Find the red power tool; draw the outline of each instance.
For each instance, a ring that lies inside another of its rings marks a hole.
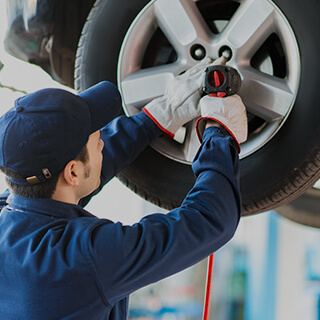
[[[205,69],[205,74],[203,84],[203,91],[211,96],[218,97],[222,97],[229,96],[235,94],[239,91],[241,84],[241,78],[237,70],[231,67],[222,65],[213,65]]]

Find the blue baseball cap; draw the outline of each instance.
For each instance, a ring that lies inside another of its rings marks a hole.
[[[61,171],[69,161],[73,160],[80,152],[87,142],[90,134],[102,128],[119,114],[122,103],[121,96],[116,86],[109,82],[103,81],[77,95],[63,89],[44,89],[27,95],[16,100],[14,106],[0,118],[0,165],[16,173],[26,176],[26,180],[20,180],[9,178],[12,182],[22,185],[31,185],[43,182]]]

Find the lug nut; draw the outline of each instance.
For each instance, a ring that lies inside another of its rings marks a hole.
[[[203,60],[206,56],[206,52],[205,48],[201,45],[200,44],[196,44],[192,46],[190,50],[190,53],[193,59],[198,61]]]
[[[232,57],[232,51],[228,46],[224,46],[220,48],[219,53],[219,57],[224,56],[227,60],[228,62]]]

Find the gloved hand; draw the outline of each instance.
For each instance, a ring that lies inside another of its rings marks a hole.
[[[248,128],[247,127],[247,118],[246,109],[244,105],[240,96],[236,95],[226,97],[222,98],[206,96],[201,99],[199,104],[201,112],[201,118],[198,119],[196,126],[196,128],[199,140],[202,141],[202,138],[206,123],[205,119],[211,119],[217,122],[227,129],[231,135],[235,138],[238,143],[239,144],[246,141]],[[239,149],[240,151],[240,144]]]
[[[175,78],[168,83],[164,96],[155,99],[145,106],[143,109],[158,126],[161,129],[170,136],[173,137],[179,128],[186,123],[200,116],[199,100],[200,100],[202,92],[202,84],[205,68],[210,65],[211,61],[208,57],[190,69],[183,74]]]

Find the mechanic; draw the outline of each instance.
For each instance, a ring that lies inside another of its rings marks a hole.
[[[204,68],[210,62],[206,60],[170,82],[164,96],[153,100],[139,113],[130,117],[120,116],[112,120],[121,107],[121,97],[116,87],[108,82],[101,82],[78,95],[59,89],[44,89],[19,98],[12,109],[0,118],[0,168],[5,174],[9,189],[1,198],[3,208],[0,217],[0,319],[126,319],[128,310],[128,297],[133,291],[178,272],[204,259],[231,239],[237,227],[241,213],[241,200],[239,188],[239,143],[245,141],[247,134],[247,119],[244,105],[238,96],[223,98],[201,97],[201,84]],[[150,143],[163,134],[173,136],[180,126],[193,119],[198,118],[197,130],[202,143],[192,165],[196,178],[195,185],[186,197],[181,206],[166,214],[153,214],[145,217],[138,223],[128,226],[98,218],[83,209],[93,195],[123,168],[134,160]]]

